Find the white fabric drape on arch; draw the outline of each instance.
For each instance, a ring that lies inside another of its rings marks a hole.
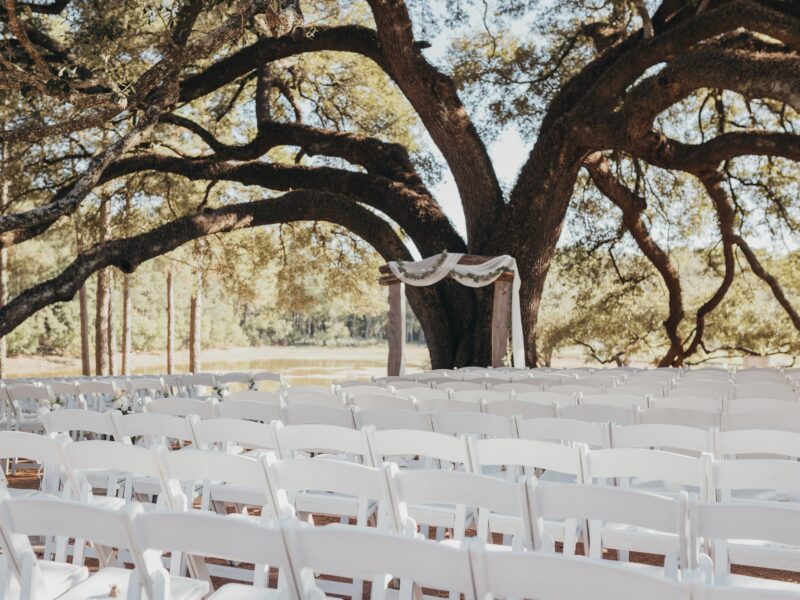
[[[469,265],[458,264],[464,254],[456,253],[445,253],[431,256],[416,262],[402,262],[402,271],[397,261],[388,262],[389,269],[396,278],[406,284],[416,286],[430,286],[449,276],[467,287],[482,287],[490,285],[504,272],[508,270],[514,273],[512,292],[512,345],[514,366],[525,368],[525,351],[521,315],[519,292],[521,283],[515,258],[508,255],[494,257],[481,264]],[[483,279],[493,273],[497,273],[493,278]],[[470,275],[479,279],[473,279]]]

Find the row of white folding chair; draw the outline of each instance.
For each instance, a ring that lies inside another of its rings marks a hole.
[[[325,594],[315,585],[314,572],[373,581],[372,599],[386,598],[386,584],[393,576],[401,579],[401,599],[410,600],[414,589],[408,584],[463,594],[469,600],[490,597],[535,597],[540,599],[617,598],[621,590],[638,597],[671,599],[709,596],[706,584],[682,584],[603,562],[539,553],[489,552],[478,542],[454,547],[382,532],[344,527],[309,528],[287,519],[278,526],[213,515],[190,513],[181,514],[103,511],[59,500],[6,500],[0,508],[0,522],[5,533],[16,543],[11,554],[19,559],[9,563],[29,592],[34,585],[47,581],[45,565],[21,539],[33,533],[89,536],[100,545],[115,548],[127,548],[136,561],[134,573],[103,563],[100,571],[90,577],[83,566],[71,565],[58,590],[68,592],[67,598],[95,597],[113,586],[135,598],[140,596],[140,586],[152,600],[172,597],[199,598],[208,592],[206,582],[168,575],[155,559],[161,551],[173,548],[197,555],[252,562],[258,571],[261,596],[240,586],[225,585],[211,597],[219,599],[234,597],[323,598]],[[265,586],[267,564],[277,566],[282,575],[282,589],[269,591]],[[712,598],[725,598],[724,587],[720,587]]]
[[[591,452],[587,454],[587,472],[589,477],[593,479],[597,477],[606,478],[614,477],[647,476],[661,478],[676,483],[690,485],[696,483],[686,475],[676,474],[676,461],[681,461],[681,467],[691,464],[691,460],[675,455],[668,457],[662,453],[644,452],[632,452],[602,451],[598,453]],[[392,435],[385,452],[409,452],[408,440],[404,443],[397,435]],[[635,468],[629,464],[632,456],[639,459],[645,457],[650,461],[658,457],[658,461],[649,464],[644,471],[630,471]],[[516,462],[526,453],[519,452],[520,448],[516,447],[511,455]],[[86,442],[72,445],[72,447],[86,449],[97,442]],[[509,440],[485,440],[477,443],[482,444],[505,442]],[[83,451],[84,461],[90,456],[97,456],[97,452]],[[540,451],[552,452],[557,446],[548,444],[549,448],[541,447]],[[622,458],[623,462],[614,467],[613,457]],[[653,468],[654,466],[666,471],[667,477]],[[546,466],[540,462],[532,462],[536,465]],[[541,459],[540,452],[537,452],[537,461]],[[96,467],[98,462],[91,464]],[[564,447],[563,451],[569,450]],[[106,461],[105,465],[110,466]]]

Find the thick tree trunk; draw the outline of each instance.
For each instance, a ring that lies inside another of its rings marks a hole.
[[[197,373],[202,369],[201,352],[202,322],[202,280],[198,277],[198,283],[191,299],[190,314],[190,340],[189,344],[190,364],[189,370],[193,373]]]
[[[173,274],[171,264],[167,276],[167,364],[167,373],[170,374],[174,373],[174,302],[173,279]]]
[[[131,279],[132,275],[126,273],[123,277],[123,334],[122,357],[122,375],[129,375],[131,371],[130,363],[132,348],[132,304],[130,290]]]

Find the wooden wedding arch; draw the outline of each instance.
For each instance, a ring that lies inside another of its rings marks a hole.
[[[404,352],[406,329],[406,305],[403,290],[404,284],[391,271],[386,263],[379,268],[380,275],[379,280],[380,285],[388,287],[389,312],[387,330],[387,339],[389,346],[387,369],[388,375],[401,375],[404,370]],[[509,331],[509,318],[511,310],[511,296],[515,273],[508,268],[493,282],[494,292],[492,314],[492,350],[491,355],[492,367],[501,367],[508,347]],[[464,254],[458,261],[458,265],[480,265],[497,257]]]

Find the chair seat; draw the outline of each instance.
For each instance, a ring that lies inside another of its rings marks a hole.
[[[72,565],[67,563],[46,561],[37,561],[40,576],[35,585],[37,592],[37,599],[42,600],[59,598],[66,592],[86,580],[89,575],[88,569],[82,566]]]
[[[230,583],[223,586],[209,597],[208,600],[276,600],[288,597],[286,593],[274,589],[259,587],[255,587],[243,584]]]
[[[127,596],[132,570],[110,567],[100,570],[62,595],[58,596],[58,600],[83,600],[87,599],[98,600],[116,597],[123,598]],[[113,588],[116,588],[116,596],[111,595]]]

